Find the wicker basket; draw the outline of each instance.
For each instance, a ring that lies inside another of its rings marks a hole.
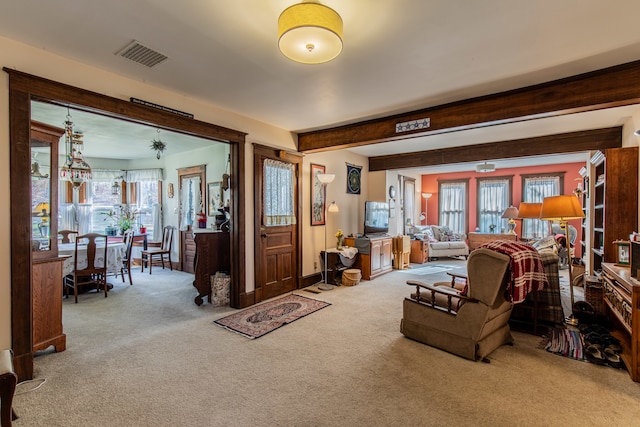
[[[360,282],[361,278],[361,271],[358,269],[346,269],[342,274],[342,285],[347,286],[355,286]]]
[[[594,309],[595,313],[601,315],[605,315],[605,305],[603,295],[603,287],[602,283],[598,277],[592,276],[585,276],[585,280],[584,284],[585,288],[585,301],[589,303]]]

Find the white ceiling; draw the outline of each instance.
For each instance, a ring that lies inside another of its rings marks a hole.
[[[526,86],[640,59],[640,32],[637,25],[640,3],[636,0],[545,0],[529,1],[497,0],[469,1],[435,0],[322,0],[342,16],[344,23],[344,50],[337,59],[322,65],[303,65],[288,60],[278,51],[276,38],[278,14],[297,0],[154,0],[66,1],[23,0],[4,3],[0,17],[0,35],[88,64],[177,92],[294,132],[324,128]],[[619,125],[639,108],[625,108],[432,136],[359,148],[354,150],[368,156],[518,138],[551,133]],[[124,59],[114,54],[134,39],[170,58],[152,69]],[[146,144],[156,136],[154,130],[142,137]]]

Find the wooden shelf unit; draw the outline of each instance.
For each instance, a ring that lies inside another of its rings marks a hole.
[[[591,229],[589,244],[589,274],[593,275],[596,271],[600,270],[603,262],[615,262],[616,254],[613,242],[617,240],[627,240],[630,233],[637,230],[638,196],[638,147],[626,147],[609,149],[598,151],[593,155],[590,162],[592,166],[590,182],[589,195],[591,206],[591,217],[590,221]]]
[[[369,253],[367,254],[360,252],[354,268],[361,269],[362,279],[369,280],[391,271],[393,267],[392,262],[392,243],[393,241],[391,236],[384,236],[380,237],[369,237]],[[344,241],[344,245],[355,247],[355,238],[351,237],[347,237]]]
[[[611,263],[603,262],[602,267],[604,282],[604,292],[603,296],[608,316],[612,326],[612,334],[621,341],[622,351],[621,356],[633,381],[640,382],[640,282],[630,276],[630,267],[624,267]]]
[[[417,263],[422,264],[429,261],[429,247],[428,242],[421,240],[415,239],[411,241],[410,263]]]

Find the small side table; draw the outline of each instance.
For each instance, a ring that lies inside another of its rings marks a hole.
[[[429,247],[428,242],[423,240],[415,239],[411,241],[410,263],[417,263],[422,264],[429,261]]]

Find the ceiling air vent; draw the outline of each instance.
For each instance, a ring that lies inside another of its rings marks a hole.
[[[133,40],[133,41],[115,54],[125,58],[146,66],[150,68],[168,59],[168,57],[158,52],[143,45],[137,41]]]

